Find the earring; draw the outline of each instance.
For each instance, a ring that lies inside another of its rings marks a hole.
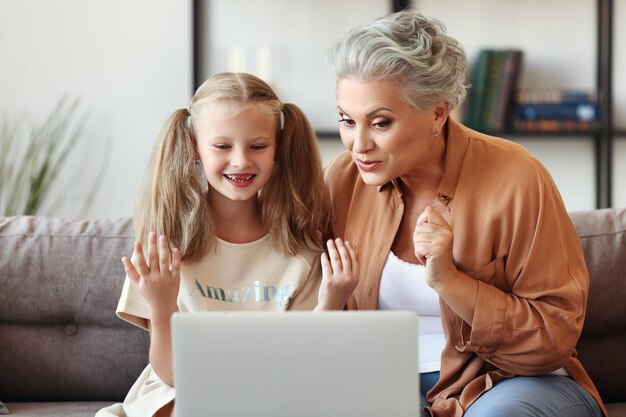
[[[194,161],[194,167],[198,180],[200,183],[202,192],[208,192],[209,185],[200,160],[198,159]]]
[[[440,135],[440,131],[439,130],[435,130],[434,135],[434,136],[438,137]]]

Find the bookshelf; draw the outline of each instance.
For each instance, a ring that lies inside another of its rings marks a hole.
[[[614,34],[613,21],[613,0],[596,0],[595,5],[597,20],[597,31],[595,43],[595,70],[596,74],[595,89],[599,97],[600,119],[597,128],[590,131],[524,132],[509,130],[496,134],[502,137],[515,137],[525,140],[548,137],[552,140],[593,140],[593,158],[595,179],[595,204],[597,208],[603,208],[612,207],[613,201],[613,145],[616,137],[623,137],[626,133],[625,129],[615,129],[613,121],[613,86],[612,82],[613,54],[613,38]],[[418,8],[422,2],[418,0],[393,0],[393,6],[395,11],[410,7]]]

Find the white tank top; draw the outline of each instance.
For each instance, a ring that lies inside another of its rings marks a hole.
[[[382,272],[378,303],[378,310],[406,310],[415,311],[419,316],[418,339],[418,373],[439,371],[441,364],[441,355],[446,342],[441,321],[441,314],[438,295],[425,281],[425,268],[421,265],[416,265],[403,261],[390,251]],[[550,374],[569,376],[568,372],[563,367]]]
[[[424,281],[425,268],[421,265],[416,265],[403,261],[390,251],[382,272],[378,302],[378,310],[408,310],[415,311],[419,316],[418,339],[418,369],[419,373],[439,371],[441,364],[441,355],[446,342],[441,321],[441,314],[438,294]]]

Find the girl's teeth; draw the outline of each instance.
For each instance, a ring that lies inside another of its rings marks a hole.
[[[248,181],[253,178],[253,175],[251,175],[247,177],[235,177],[228,175],[225,176],[229,179],[229,180],[242,183]]]

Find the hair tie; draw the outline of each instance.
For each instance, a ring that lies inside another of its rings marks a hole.
[[[281,108],[280,113],[280,130],[283,130],[284,128],[285,123],[285,119],[283,111],[283,108]]]
[[[191,113],[188,108],[185,108],[185,110],[187,113],[187,124],[188,128],[192,129],[193,126],[192,123]]]

